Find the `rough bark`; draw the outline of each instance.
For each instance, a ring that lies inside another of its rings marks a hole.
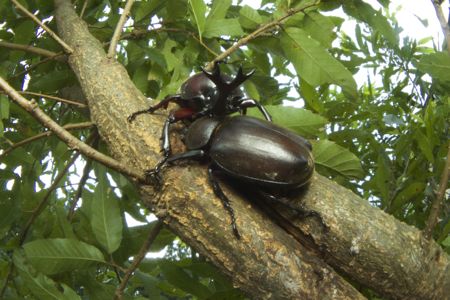
[[[450,286],[449,258],[435,242],[425,242],[418,230],[400,222],[364,201],[348,190],[317,174],[308,189],[296,200],[304,202],[305,206],[320,213],[329,230],[324,229],[316,218],[299,219],[282,209],[261,211],[225,185],[225,191],[232,201],[242,239],[236,240],[230,228],[228,216],[208,186],[205,167],[194,163],[185,163],[165,171],[163,189],[157,193],[149,186],[141,186],[142,198],[168,226],[197,251],[208,258],[233,280],[234,284],[247,292],[250,297],[257,299],[359,299],[363,297],[332,268],[343,273],[355,283],[369,287],[381,294],[391,298],[446,299]],[[146,107],[147,101],[132,83],[125,69],[112,59],[108,59],[100,43],[90,35],[84,22],[79,19],[68,0],[55,0],[57,8],[56,18],[60,35],[74,51],[69,58],[69,62],[82,87],[88,102],[93,120],[97,124],[101,136],[108,145],[113,157],[142,171],[155,164],[159,156],[159,139],[163,116],[142,116],[130,125],[126,119],[130,113]]]

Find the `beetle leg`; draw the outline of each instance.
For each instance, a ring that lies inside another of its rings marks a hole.
[[[178,103],[181,99],[182,100],[180,95],[168,95],[162,100],[158,103],[149,107],[150,108],[146,109],[135,112],[128,116],[127,120],[131,123],[138,115],[147,113],[151,114],[155,111],[161,108],[162,108],[166,109],[169,103],[172,102]]]
[[[221,201],[225,209],[229,214],[231,218],[231,223],[232,229],[234,234],[237,239],[240,239],[240,234],[237,228],[235,214],[230,202],[228,198],[224,193],[219,184],[219,183],[215,177],[213,168],[209,165],[208,172],[208,177],[211,185],[215,194]]]
[[[160,173],[163,168],[169,163],[179,160],[184,159],[199,159],[205,156],[205,152],[202,150],[191,150],[186,152],[177,154],[169,157],[165,157],[161,160],[158,163],[154,168],[146,171],[145,174],[149,182],[155,185],[161,185],[162,179]]]
[[[239,106],[243,111],[246,111],[246,108],[251,107],[257,107],[267,121],[272,122],[272,118],[269,113],[263,105],[257,101],[253,99],[246,99],[242,101]]]
[[[298,217],[301,218],[316,217],[320,222],[325,229],[328,230],[328,226],[324,223],[322,216],[316,211],[308,209],[302,204],[297,202],[294,206],[292,203],[289,199],[282,197],[277,197],[265,191],[259,189],[258,193],[264,198],[272,202],[279,203],[290,209],[291,209],[296,212]]]

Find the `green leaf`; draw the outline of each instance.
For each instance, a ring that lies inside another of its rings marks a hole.
[[[147,77],[149,72],[149,68],[145,65],[140,65],[136,70],[133,75],[132,80],[135,85],[141,92],[145,93],[147,89],[148,81]]]
[[[231,5],[232,1],[230,0],[214,0],[212,6],[211,10],[208,15],[207,20],[222,19],[224,19],[228,10]]]
[[[381,200],[386,206],[390,203],[386,202],[391,199],[390,198],[391,187],[393,186],[394,177],[393,176],[391,162],[388,156],[383,152],[378,155],[375,175],[373,179],[376,187],[381,196]]]
[[[231,36],[240,36],[244,34],[237,19],[213,19],[208,21],[207,21],[203,35],[204,37],[208,38],[224,36],[224,35]]]
[[[319,115],[315,114],[308,110],[298,108],[290,107],[279,105],[268,105],[264,107],[269,111],[273,119],[273,122],[281,126],[289,129],[296,132],[301,135],[307,137],[317,136],[323,129],[324,125],[328,122],[326,119]],[[256,117],[263,118],[260,112],[256,109],[250,109],[248,114]]]
[[[392,47],[397,46],[398,42],[398,38],[394,30],[386,18],[380,11],[373,9],[371,5],[359,0],[353,1],[343,1],[343,8],[346,13],[352,16],[361,21],[366,23],[376,30],[389,42]]]
[[[405,188],[400,191],[396,196],[393,201],[392,206],[388,211],[393,213],[395,212],[399,209],[405,204],[415,197],[421,195],[424,190],[426,186],[425,182],[413,182]]]
[[[199,282],[192,277],[182,268],[176,266],[174,262],[166,261],[168,262],[161,263],[160,266],[165,278],[173,285],[179,288],[184,291],[188,292],[193,295],[198,297],[200,299],[204,299],[209,297],[211,293],[207,287]]]
[[[247,29],[254,29],[258,26],[263,22],[262,18],[257,11],[251,7],[247,5],[245,5],[240,9],[239,14],[240,14],[239,18],[239,21],[242,26],[243,27]]]
[[[302,28],[310,34],[312,38],[320,42],[324,47],[330,47],[332,43],[336,36],[335,32],[333,31],[335,26],[330,17],[325,16],[316,12],[317,11],[311,11],[306,14],[304,20],[304,25]]]
[[[205,28],[205,21],[206,5],[203,0],[189,0],[189,4],[191,8],[191,13],[197,28],[200,40],[202,40],[203,33]]]
[[[344,93],[349,97],[353,99],[357,98],[356,83],[351,74],[342,64],[333,57],[315,40],[309,37],[307,33],[301,29],[297,28],[287,28],[284,32],[281,38],[281,44],[284,50],[286,56],[293,64],[299,76],[309,84],[314,87],[326,84],[335,84],[342,87]]]
[[[122,232],[123,224],[118,202],[110,187],[107,186],[107,178],[101,179],[100,178],[104,176],[100,176],[98,184],[95,189],[94,199],[91,208],[91,226],[97,240],[108,253],[113,253],[120,245],[122,238]]]
[[[164,3],[163,1],[155,0],[150,0],[148,1],[143,1],[136,3],[133,7],[133,11],[135,11],[134,15],[135,17],[135,22],[138,22],[144,18],[149,18],[158,10],[162,7]]]
[[[315,160],[316,166],[322,167],[346,177],[357,178],[362,178],[364,174],[361,165],[360,160],[353,153],[329,140],[322,140],[318,141],[313,141],[313,153]]]
[[[67,70],[56,70],[38,77],[33,76],[30,82],[30,89],[38,91],[44,91],[51,92],[56,91],[68,85],[68,82],[71,77]]]
[[[421,130],[416,130],[414,137],[422,153],[430,163],[434,164],[434,157],[432,149],[432,146],[428,138],[425,134],[423,134]]]
[[[70,271],[87,267],[100,262],[105,262],[102,254],[96,247],[74,239],[58,239],[43,239],[35,240],[26,244],[23,246],[26,257],[37,270],[47,275],[50,275]]]
[[[33,270],[31,266],[28,265],[23,255],[19,252],[15,250],[13,257],[14,264],[24,285],[37,299],[56,299],[54,300],[65,299],[69,300],[76,299],[81,299],[78,295],[65,284],[61,284],[62,289],[57,287],[58,286],[53,280],[46,276]]]
[[[0,120],[3,119],[8,119],[9,117],[9,112],[10,104],[7,97],[4,95],[0,95]]]
[[[450,82],[450,55],[446,52],[432,53],[434,54],[423,55],[419,62],[417,64],[418,69],[423,72],[428,73],[432,77],[440,80],[446,82]]]

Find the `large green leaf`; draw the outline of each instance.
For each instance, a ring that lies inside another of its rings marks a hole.
[[[342,87],[344,93],[349,97],[355,99],[357,96],[356,83],[351,74],[343,65],[327,52],[327,51],[320,43],[313,39],[302,29],[290,27],[285,30],[281,37],[281,43],[286,56],[293,64],[299,76],[308,83],[314,87],[326,84],[335,84]]]
[[[199,36],[201,41],[202,40],[202,36],[205,28],[205,22],[206,18],[205,17],[206,9],[206,5],[203,0],[189,0],[189,4],[191,8],[191,13],[198,31]]]
[[[373,28],[379,32],[394,48],[398,43],[398,39],[397,35],[385,16],[383,16],[381,12],[374,9],[371,5],[360,0],[355,0],[351,1],[342,1],[344,11],[351,16],[359,20],[368,24]]]
[[[239,18],[239,21],[243,28],[253,29],[260,25],[263,21],[261,16],[259,15],[258,11],[247,5],[245,5],[240,9],[239,14],[240,14]]]
[[[239,36],[243,35],[242,29],[237,19],[212,19],[207,21],[203,35],[203,36],[207,38],[218,37],[225,35],[230,36]]]
[[[230,0],[214,0],[211,9],[207,17],[207,20],[220,19],[224,19],[228,10],[232,3],[232,1]]]
[[[13,257],[14,265],[16,268],[20,277],[22,284],[38,299],[54,299],[58,300],[62,299],[66,300],[81,299],[75,292],[66,285],[62,283],[59,287],[53,280],[46,276],[33,270],[31,266],[28,265],[24,257],[21,253],[16,251]]]
[[[323,131],[324,126],[328,121],[323,117],[319,115],[315,114],[308,110],[298,108],[290,107],[279,105],[268,105],[264,107],[269,111],[273,119],[273,122],[283,127],[289,128],[297,133],[306,137],[311,137],[316,136]],[[261,118],[263,118],[260,112],[256,109],[251,109],[248,113],[249,115]]]
[[[346,177],[356,178],[360,178],[364,175],[361,165],[360,160],[353,153],[329,140],[321,140],[319,141],[313,142],[313,154],[315,158],[316,167],[317,166],[325,168],[329,171],[334,172]]]
[[[110,187],[107,186],[107,179],[100,179],[95,189],[95,193],[91,208],[91,223],[92,229],[97,240],[108,253],[113,253],[120,245],[122,238],[122,232],[123,224],[118,202]]]
[[[89,266],[104,261],[103,255],[96,247],[74,239],[58,239],[43,239],[35,240],[26,244],[23,246],[26,257],[36,269],[45,274],[55,274]]]
[[[450,82],[450,55],[446,52],[440,52],[431,54],[424,55],[417,64],[417,66],[421,71],[429,74],[434,78],[441,80],[441,81]]]

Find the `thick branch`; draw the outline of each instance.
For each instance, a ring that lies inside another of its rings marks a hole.
[[[281,209],[273,217],[276,223],[247,199],[242,198],[231,188],[224,188],[235,210],[242,239],[238,242],[230,229],[228,216],[208,185],[205,167],[194,163],[189,163],[179,167],[169,168],[164,174],[164,183],[161,193],[156,195],[151,187],[142,187],[142,198],[172,230],[197,251],[207,257],[253,298],[315,299],[362,299],[361,295],[329,266],[344,272],[353,282],[370,287],[380,294],[393,298],[444,299],[450,288],[450,259],[434,241],[423,243],[421,231],[398,221],[374,207],[348,190],[316,174],[308,190],[296,201],[303,201],[306,207],[318,211],[330,230],[325,231],[315,218],[300,220]],[[88,33],[87,26],[75,15],[69,0],[55,0],[57,8],[56,17],[60,35],[76,49],[69,59],[69,63],[77,76],[89,103],[91,115],[98,127],[101,135],[117,159],[140,170],[146,169],[154,165],[159,157],[159,137],[164,117],[155,116],[143,117],[128,125],[126,118],[129,114],[146,106],[146,99],[134,86],[124,68],[116,62],[107,58],[101,44]]]
[[[242,201],[236,201],[235,209],[240,212],[242,224],[249,224],[249,234],[240,242],[236,240],[229,229],[228,217],[214,197],[205,180],[194,179],[188,184],[186,180],[192,174],[184,170],[168,180],[176,194],[164,193],[164,197],[170,197],[170,212],[165,206],[166,201],[162,200],[153,206],[161,217],[166,210],[169,219],[165,222],[196,249],[207,256],[229,274],[234,273],[234,282],[255,298],[263,298],[284,296],[291,299],[302,298],[306,299],[320,296],[337,299],[359,299],[363,298],[356,290],[322,261],[284,231],[276,227]],[[107,58],[101,44],[91,36],[85,23],[78,18],[68,0],[56,0],[56,18],[59,32],[68,44],[74,46],[74,52],[69,59],[69,63],[77,76],[89,104],[92,118],[98,126],[100,134],[109,145],[115,157],[124,163],[142,170],[154,165],[159,157],[159,139],[163,118],[154,117],[142,118],[130,124],[126,120],[128,115],[146,105],[146,99],[135,87],[124,68],[115,61]],[[173,222],[181,212],[187,222],[180,226]],[[202,211],[212,214],[213,222],[201,216]],[[152,189],[146,188],[145,196],[152,198]],[[200,231],[206,226],[208,231]],[[199,175],[198,170],[193,173]]]

